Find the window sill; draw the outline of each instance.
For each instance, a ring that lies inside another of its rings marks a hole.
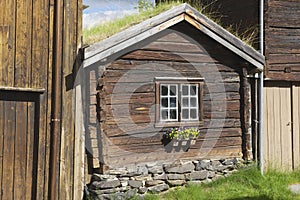
[[[156,122],[154,125],[155,128],[174,127],[188,127],[203,126],[204,122],[202,121],[198,121],[196,122]]]

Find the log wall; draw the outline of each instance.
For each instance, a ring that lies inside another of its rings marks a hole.
[[[174,160],[174,158],[209,157],[241,157],[243,152],[249,145],[242,149],[242,135],[248,131],[249,112],[240,111],[249,109],[249,84],[242,69],[248,67],[243,60],[209,38],[188,25],[182,23],[173,28],[171,32],[165,32],[152,38],[144,44],[106,65],[104,72],[99,80],[98,106],[102,144],[102,158],[105,165],[114,167],[129,164],[163,160]],[[203,113],[204,125],[200,127],[201,135],[198,139],[196,145],[187,152],[177,152],[167,153],[161,140],[167,128],[155,128],[155,77],[201,77],[205,79],[203,93]],[[184,30],[190,37],[179,32]],[[250,138],[247,134],[246,138]]]
[[[299,20],[300,16],[300,2],[298,1],[272,0],[268,0],[265,6],[265,40],[266,72],[266,77],[274,80],[297,81],[300,79],[300,30]]]

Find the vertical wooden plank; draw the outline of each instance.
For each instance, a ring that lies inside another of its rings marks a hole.
[[[46,88],[48,91],[48,85],[47,87],[48,80],[51,85],[51,78],[47,78],[47,71],[48,65],[51,66],[50,61],[48,62],[49,55],[48,54],[48,45],[53,42],[48,40],[50,36],[48,35],[52,33],[52,29],[49,30],[49,23],[53,23],[49,21],[49,1],[43,0],[33,1],[32,10],[33,14],[32,19],[32,29],[34,30],[31,37],[35,38],[32,42],[32,63],[34,63],[32,70],[32,78],[31,87],[36,88]],[[47,123],[47,111],[51,109],[47,109],[47,94],[41,95],[41,100],[40,105],[35,105],[39,107],[39,113],[35,113],[39,115],[39,124],[37,133],[38,135],[39,150],[37,176],[37,190],[36,188],[37,198],[40,199],[47,198],[48,190],[48,183],[47,185],[49,167],[48,164],[49,157],[47,157],[47,149],[49,146],[49,140],[47,140],[47,133],[49,133],[49,123]],[[51,74],[51,69],[48,73]]]
[[[84,157],[85,153],[85,134],[83,117],[82,90],[80,84],[75,90],[76,99],[75,102],[76,111],[75,112],[75,130],[74,159],[74,172],[73,177],[74,181],[74,187],[73,198],[74,200],[83,198],[83,191],[85,183],[84,177],[85,175],[84,171],[85,169],[85,161]],[[82,0],[78,1],[77,0],[76,25],[77,53],[78,57],[79,50],[81,46],[82,24],[81,20],[82,20]],[[76,67],[82,67],[81,65]]]
[[[7,39],[4,43],[8,45],[5,45],[3,51],[4,51],[3,58],[2,62],[0,66],[2,65],[2,84],[6,86],[13,86],[14,84],[14,76],[15,56],[15,26],[16,28],[15,19],[15,1],[8,0],[4,0],[4,7],[1,8],[3,12],[0,12],[4,14],[3,23],[8,26],[9,31],[7,35]]]
[[[268,166],[269,162],[267,161],[271,160],[269,158],[269,149],[268,145],[269,137],[269,125],[270,111],[269,106],[270,108],[270,103],[268,103],[269,97],[269,87],[264,87],[264,107],[264,113],[263,111],[264,116],[263,121],[264,121],[263,134],[264,132],[263,139],[263,157],[265,165],[266,168],[270,167]]]
[[[269,134],[268,127],[269,127],[268,120],[268,113],[269,111],[267,105],[268,98],[267,93],[268,92],[267,89],[269,88],[265,87],[263,91],[264,98],[264,102],[262,103],[266,106],[264,106],[263,119],[265,123],[264,122],[263,133],[264,133],[263,138],[263,157],[266,169],[267,167],[268,169],[268,162],[266,161],[270,160],[268,158],[268,143],[266,142],[268,139],[268,132]]]
[[[32,62],[34,63],[34,67],[32,69],[32,86],[30,87],[37,88],[45,88],[46,86],[46,79],[47,67],[46,69],[47,64],[48,54],[47,55],[48,40],[48,36],[47,25],[49,22],[48,11],[48,7],[47,2],[44,1],[46,0],[40,0],[38,1],[33,1],[33,9],[32,28],[34,31],[32,32],[32,36],[34,39],[32,42]]]
[[[64,119],[62,122],[61,143],[60,158],[61,158],[60,167],[60,185],[65,185],[68,187],[60,187],[59,199],[71,199],[70,195],[71,183],[69,178],[69,174],[71,169],[69,164],[70,162],[68,155],[73,153],[72,146],[68,145],[70,139],[70,134],[72,130],[70,128],[70,120],[71,115],[69,105],[70,107],[70,101],[72,97],[70,98],[69,92],[68,92],[63,89],[62,96],[63,96],[62,103],[63,107],[62,112],[62,119]],[[63,71],[64,75],[69,73],[70,57],[70,45],[69,36],[70,32],[69,25],[69,10],[67,9],[69,6],[68,0],[65,0],[64,13],[65,13],[64,20],[64,24],[63,31],[64,29],[63,47],[64,45],[63,54],[63,66],[67,66],[69,67],[64,67]],[[65,83],[63,80],[63,86]]]
[[[32,184],[36,181],[36,177],[33,177],[33,169],[34,169],[33,165],[34,161],[33,162],[34,156],[33,157],[34,149],[34,144],[35,146],[34,139],[34,120],[35,118],[34,113],[35,109],[34,104],[33,102],[28,102],[27,121],[27,127],[26,146],[26,174],[25,178],[26,184],[26,199],[34,199],[36,194],[36,184]]]
[[[19,87],[30,87],[31,75],[31,36],[32,8],[32,0],[17,0],[16,3],[17,8],[16,11],[16,38],[15,63],[14,86]]]
[[[45,67],[47,66],[45,77],[47,80],[45,83],[45,88],[47,88],[47,93],[42,96],[43,101],[41,101],[41,107],[45,107],[41,109],[41,115],[43,115],[43,119],[41,119],[40,126],[40,133],[43,129],[45,132],[45,172],[44,195],[44,199],[48,198],[49,169],[50,163],[50,137],[51,122],[50,124],[51,118],[51,109],[50,109],[52,102],[52,78],[53,50],[54,16],[54,0],[44,0],[44,4],[45,6],[44,11],[47,17],[47,21],[45,21],[45,28],[47,31],[47,45],[44,46],[47,50],[44,55],[47,56],[47,60],[45,62]],[[58,199],[58,191],[56,195],[55,199]]]
[[[4,128],[4,121],[5,123],[4,114],[4,109],[5,109],[4,105],[4,101],[0,100],[0,188],[2,188],[2,184],[3,174],[2,176],[3,170],[2,171],[3,167],[3,144]],[[2,197],[2,190],[0,190],[0,197]]]
[[[7,77],[4,76],[7,76],[7,71],[5,63],[8,61],[6,61],[7,57],[9,48],[8,48],[9,30],[9,26],[3,25],[2,26],[0,22],[0,63],[0,85],[5,85],[6,81],[5,81]]]
[[[13,199],[14,197],[14,184],[13,180],[14,174],[14,158],[15,154],[14,149],[15,143],[14,145],[15,137],[15,121],[16,117],[15,106],[16,106],[15,102],[11,101],[5,101],[5,112],[4,116],[5,120],[4,129],[4,135],[3,156],[3,177],[2,182],[6,184],[2,184],[2,190],[3,194],[2,199]]]
[[[83,198],[83,191],[82,193],[85,184],[84,179],[84,172],[85,164],[84,160],[85,148],[85,144],[84,140],[85,134],[83,117],[82,98],[82,93],[81,92],[82,90],[80,85],[78,85],[75,90],[76,94],[76,99],[75,104],[76,108],[75,123],[75,143],[74,147],[75,151],[74,156],[74,189],[73,198],[74,200]]]
[[[293,168],[296,169],[300,169],[300,84],[295,84],[292,86],[293,102],[292,100],[293,106],[293,111],[292,109],[293,115],[293,166],[294,164]]]
[[[5,69],[4,68],[3,61],[4,63],[4,52],[5,54],[4,44],[5,38],[9,38],[4,36],[6,35],[5,34],[3,29],[4,25],[4,12],[1,12],[0,15],[0,85],[4,85],[3,82],[3,75],[6,75],[3,73]],[[5,1],[1,0],[3,1],[0,1],[0,8],[5,8]]]
[[[74,111],[72,108],[73,101],[75,96],[73,96],[73,90],[71,89],[67,90],[64,86],[62,96],[63,94],[62,105],[63,105],[62,116],[63,121],[62,122],[61,145],[61,160],[62,160],[60,168],[60,185],[65,185],[68,187],[60,187],[60,193],[59,199],[72,199],[73,197],[72,191],[74,187],[73,183],[74,167],[74,130]],[[68,0],[64,0],[64,4],[63,8],[64,12],[63,37],[63,74],[66,76],[72,74],[72,70],[75,60],[74,56],[77,52],[76,39],[74,36],[74,28],[76,31],[76,24],[74,24],[74,19],[77,13],[75,4],[78,4],[74,1]],[[67,79],[63,78],[63,86],[67,85],[66,84],[66,80]]]
[[[281,103],[280,107],[281,111],[281,134],[281,151],[282,169],[287,170],[292,170],[292,137],[291,126],[292,128],[291,119],[291,89],[290,85],[284,85],[284,87],[280,87],[280,97]]]
[[[273,157],[272,164],[273,166],[271,167],[280,168],[281,166],[282,161],[281,159],[282,157],[281,152],[281,143],[282,145],[281,138],[281,128],[282,124],[280,114],[281,116],[280,107],[281,101],[279,90],[280,92],[279,88],[275,87],[273,87],[274,89],[274,94],[273,98],[274,100],[273,108],[274,128],[272,128],[272,132],[270,132],[271,135],[273,131],[274,140],[272,144],[271,143],[273,151],[272,152]],[[276,148],[273,147],[277,146],[276,147]]]
[[[26,186],[25,182],[26,172],[26,146],[27,124],[27,103],[21,102],[16,102],[16,118],[15,145],[14,168],[14,181],[13,179],[14,187],[14,199],[22,199],[26,196],[26,192],[25,188]],[[31,187],[31,183],[29,183],[30,185]],[[31,161],[33,160],[28,160]]]
[[[47,83],[45,83],[47,90],[47,94],[44,95],[44,102],[41,102],[41,108],[44,104],[44,107],[48,106],[49,108],[43,113],[40,114],[44,114],[44,122],[41,121],[41,128],[43,124],[46,129],[45,133],[46,133],[45,137],[46,143],[45,147],[46,149],[46,159],[45,163],[46,167],[45,168],[46,172],[45,181],[45,187],[44,199],[48,199],[48,193],[49,171],[50,149],[50,138],[51,120],[51,109],[50,109],[52,102],[52,78],[53,56],[53,49],[54,17],[54,0],[45,0],[45,5],[47,5],[47,9],[48,15],[48,19],[46,27],[45,27],[48,31],[47,38],[48,36],[48,42],[47,51],[48,61],[49,62],[44,65],[47,66],[47,72],[45,76],[46,78],[47,76]],[[56,192],[55,200],[56,199],[58,199],[58,193],[60,192]]]
[[[276,149],[274,147],[273,143],[275,143],[276,138],[274,122],[274,103],[275,105],[274,99],[278,97],[275,97],[274,94],[274,90],[276,90],[277,89],[273,87],[269,87],[269,92],[267,102],[266,101],[268,108],[268,122],[267,120],[268,126],[268,137],[266,141],[265,142],[267,143],[268,147],[268,154],[270,167],[275,167],[274,165],[276,162],[276,158],[274,157]]]

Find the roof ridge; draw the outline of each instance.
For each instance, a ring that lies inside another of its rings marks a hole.
[[[216,23],[211,19],[197,10],[193,7],[186,3],[183,3],[142,22],[116,34],[108,38],[94,44],[87,48],[85,52],[85,60],[84,65],[90,65],[125,49],[144,40],[145,39],[170,27],[182,21],[189,23],[208,36],[250,62],[261,70],[263,68],[264,60],[264,56],[262,55],[239,38],[231,33],[220,25]]]

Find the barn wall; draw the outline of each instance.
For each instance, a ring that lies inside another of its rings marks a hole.
[[[180,24],[173,29],[183,30],[202,45],[200,48],[184,36],[178,33],[171,33],[151,39],[150,43],[144,44],[107,65],[99,83],[99,103],[98,107],[102,142],[102,157],[104,164],[115,167],[127,164],[164,160],[172,160],[176,157],[180,158],[205,157],[215,158],[222,157],[242,157],[242,129],[246,132],[249,114],[239,111],[248,108],[240,107],[250,100],[247,92],[242,92],[242,85],[249,89],[248,81],[243,80],[241,66],[246,66],[244,62],[224,48],[188,25]],[[178,76],[178,72],[185,77],[205,77],[203,101],[204,125],[200,127],[202,135],[198,139],[197,144],[187,152],[169,153],[165,150],[161,140],[166,128],[145,129],[147,125],[153,126],[155,98],[155,86],[154,77],[163,77]],[[224,118],[221,111],[225,101],[226,103],[226,114]],[[222,85],[227,93],[223,99],[222,95]],[[216,79],[216,73],[222,76],[222,81]],[[223,126],[221,122],[223,117],[225,121]],[[213,71],[215,65],[217,72]],[[118,87],[123,88],[118,91]],[[212,127],[208,128],[212,122]],[[242,79],[244,83],[240,84]]]
[[[9,170],[9,173],[17,173],[11,177],[11,183],[15,183],[7,192],[15,194],[14,199],[19,199],[19,196],[31,198],[24,191],[18,190],[18,184],[23,186],[32,183],[32,194],[34,199],[47,199],[48,195],[49,172],[50,138],[52,83],[54,15],[55,0],[32,0],[16,1],[8,0],[0,2],[1,11],[0,16],[0,102],[0,139],[0,147],[7,146],[7,133],[13,134],[9,140],[11,147],[4,155],[16,155],[26,148],[31,151],[34,147],[33,155],[27,155],[27,168],[22,167],[24,163],[15,163],[15,168],[11,169],[2,159],[0,163],[3,170]],[[63,64],[62,113],[62,134],[59,139],[60,148],[56,157],[60,164],[57,168],[61,170],[57,175],[57,195],[56,199],[72,199],[82,195],[82,188],[78,189],[79,185],[74,183],[79,181],[74,178],[74,129],[74,111],[72,107],[72,79],[72,75],[81,41],[81,12],[82,8],[81,1],[69,0],[63,0],[61,5],[63,17],[60,22],[65,25],[61,34],[63,43],[61,59]],[[23,180],[21,176],[25,169],[30,171],[30,162],[37,173],[31,179]],[[4,186],[8,181],[6,176],[0,176],[0,181]],[[10,99],[5,95],[8,91],[13,94]],[[20,137],[29,139],[20,144]],[[11,199],[9,195],[4,199]],[[10,124],[5,123],[9,119]],[[34,141],[32,136],[34,132]],[[10,129],[6,129],[9,125]]]
[[[300,77],[300,45],[299,47],[300,39],[300,28],[299,24],[300,12],[300,1],[270,0],[268,0],[266,5],[265,22],[265,40],[266,72],[266,77],[276,80],[298,81]]]

